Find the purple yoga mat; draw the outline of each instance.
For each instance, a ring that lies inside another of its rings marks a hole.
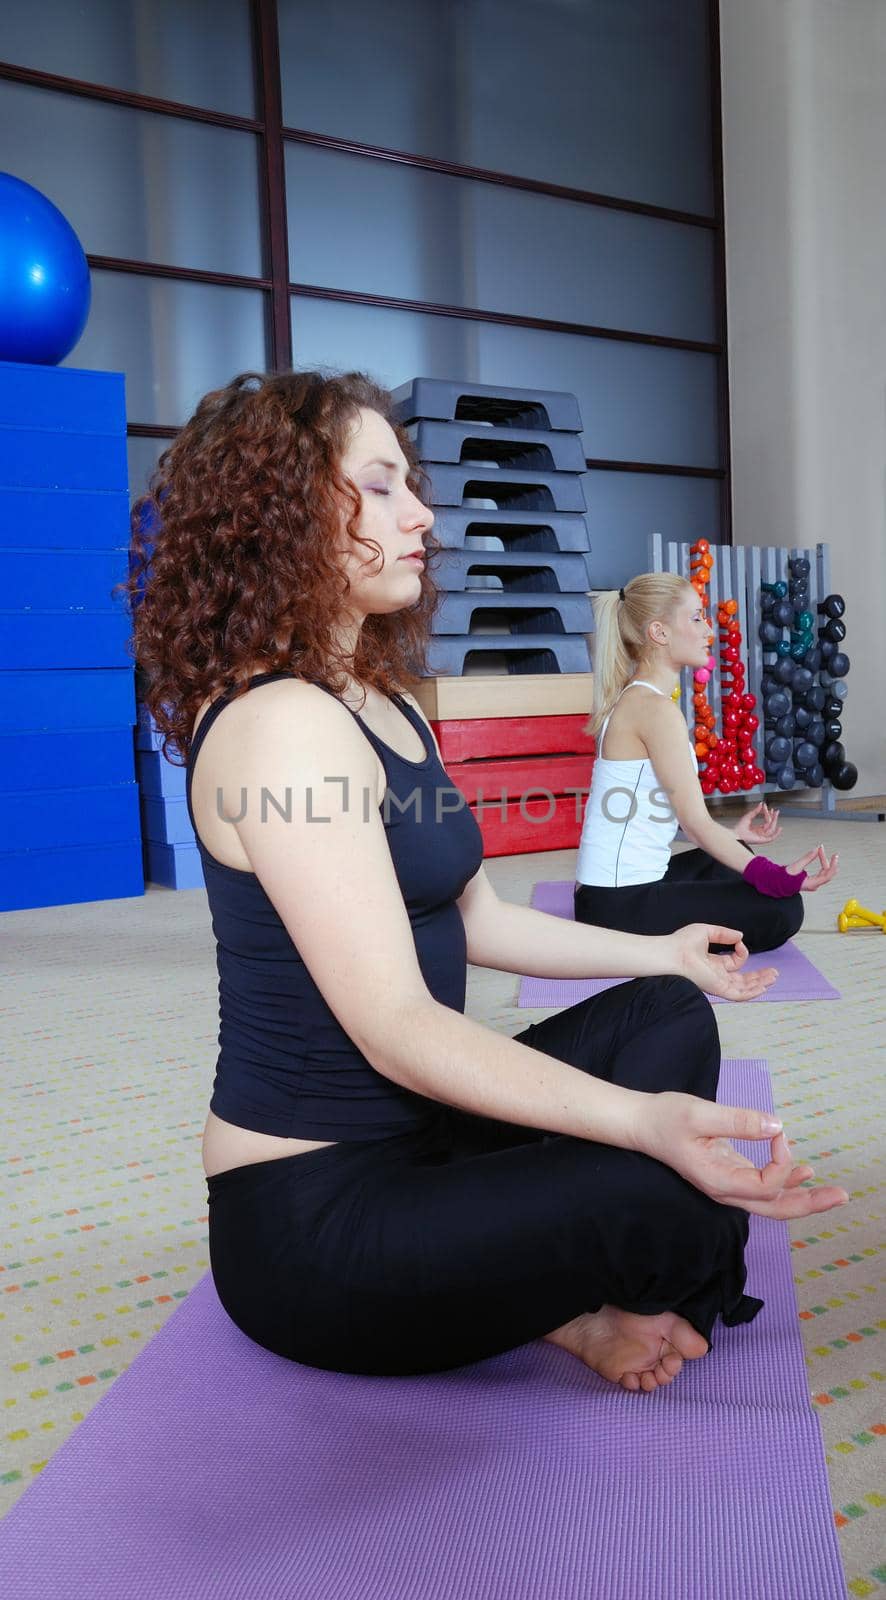
[[[790,940],[775,951],[748,957],[746,971],[774,965],[780,970],[777,980],[766,992],[750,1003],[832,999],[840,999],[840,993]],[[568,1007],[628,980],[620,977],[576,979],[521,977],[517,1003],[520,1008]],[[573,917],[573,881],[548,881],[535,884],[531,904],[536,909],[568,919]],[[729,1003],[716,996],[709,996],[714,1004]]]
[[[604,1383],[563,1352],[540,1342],[455,1372],[409,1380],[334,1376],[288,1363],[255,1347],[226,1319],[207,1275],[49,1463],[0,1527],[0,1567],[16,1600],[699,1600],[783,1600],[786,1595],[845,1600],[818,1422],[810,1407],[792,1284],[786,1226],[751,1220],[748,1287],[767,1301],[753,1325],[717,1331],[711,1356],[686,1366],[673,1387],[633,1396]],[[766,1108],[772,1101],[762,1062],[725,1063],[720,1098]]]

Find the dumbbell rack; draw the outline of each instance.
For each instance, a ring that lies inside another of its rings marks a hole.
[[[831,591],[830,548],[824,543],[811,547],[734,547],[744,555],[748,600],[753,609],[754,625],[747,636],[749,659],[749,681],[762,704],[760,688],[764,671],[764,647],[759,638],[758,626],[760,619],[759,599],[762,584],[787,579],[789,559],[804,556],[810,563],[808,608],[816,619],[816,633],[819,620],[818,605]],[[835,789],[826,776],[819,790],[821,798],[819,805],[793,804],[779,800],[779,808],[783,816],[820,817],[832,820],[873,822],[886,820],[886,812],[837,809]],[[776,790],[779,797],[788,791]]]
[[[579,834],[595,748],[583,728],[592,703],[588,636],[593,630],[588,568],[589,542],[581,475],[586,471],[578,406],[574,395],[417,378],[395,392],[399,419],[408,430],[429,483],[439,550],[431,569],[440,593],[429,656],[432,676],[416,692],[433,725],[450,780],[463,792],[482,830],[487,855],[575,847]],[[508,677],[471,672],[470,659],[487,672],[497,657],[503,658]]]
[[[761,689],[764,672],[764,647],[759,637],[761,583],[787,579],[789,558],[804,557],[810,562],[808,608],[817,619],[819,602],[831,592],[830,553],[826,543],[811,547],[711,546],[710,551],[714,559],[708,595],[711,616],[715,616],[719,602],[732,598],[736,599],[746,659],[747,689],[757,697],[760,722],[758,754],[763,767],[764,723]],[[838,809],[834,789],[826,777],[819,791],[822,799],[818,805],[792,804],[782,798],[791,792],[775,789],[768,782],[742,794],[749,800],[761,798],[765,794],[776,797],[782,816],[823,817],[836,820],[886,821],[884,813]],[[664,541],[659,534],[649,536],[649,570],[672,572],[689,578],[691,542]],[[719,672],[708,683],[709,698],[719,723],[722,712],[722,695]],[[681,684],[681,707],[691,726],[693,720],[691,675],[687,674],[685,683]]]

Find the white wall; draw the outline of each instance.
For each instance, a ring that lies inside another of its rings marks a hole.
[[[728,316],[732,423],[734,537],[740,544],[831,544],[832,586],[846,598],[847,650],[851,659],[843,741],[860,774],[855,796],[886,792],[886,0],[720,0],[721,20]]]

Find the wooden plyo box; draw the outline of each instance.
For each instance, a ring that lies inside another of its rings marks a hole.
[[[497,676],[430,677],[420,680],[411,690],[431,722],[485,718],[528,718],[578,715],[587,718],[591,711],[593,696],[593,676],[589,673],[552,673],[531,675],[512,674]]]
[[[503,801],[500,805],[484,801],[483,807],[471,806],[483,835],[484,855],[488,857],[577,848],[581,833],[584,800],[574,795],[549,798],[524,798],[520,801]]]
[[[584,731],[587,719],[585,715],[461,719],[433,723],[450,781],[464,794],[483,834],[485,855],[490,856],[577,847],[593,765],[595,743]]]
[[[544,754],[574,754],[582,752],[594,753],[594,740],[585,731],[587,719],[586,715],[561,715],[524,717],[515,716],[467,719],[454,719],[432,722],[444,763],[465,762],[476,759]]]

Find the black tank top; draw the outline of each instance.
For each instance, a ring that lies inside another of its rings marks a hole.
[[[224,1121],[262,1133],[313,1140],[345,1141],[390,1136],[424,1125],[440,1112],[435,1103],[396,1085],[374,1069],[337,1022],[256,875],[219,862],[200,841],[191,804],[191,786],[196,759],[209,728],[231,699],[230,693],[214,701],[197,729],[187,763],[187,804],[201,858],[217,947],[220,1016],[219,1051],[211,1108]],[[398,695],[393,701],[420,735],[427,755],[416,763],[397,754],[351,712],[383,764],[388,785],[381,814],[395,870],[412,927],[419,964],[430,993],[440,1003],[463,1012],[466,983],[466,939],[456,901],[482,862],[482,837],[474,817],[451,786],[423,719]],[[280,672],[253,677],[248,689],[294,675]]]

